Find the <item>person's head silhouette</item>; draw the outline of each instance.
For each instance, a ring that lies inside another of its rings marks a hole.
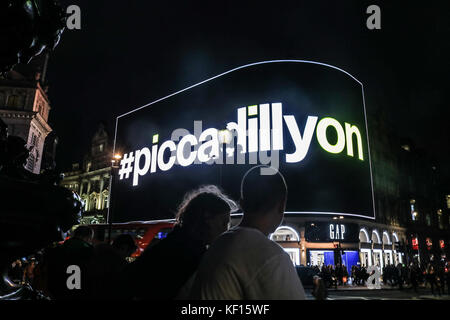
[[[287,186],[284,178],[278,170],[272,167],[264,166],[256,166],[247,171],[242,180],[241,185],[241,195],[240,204],[244,214],[243,220],[240,225],[244,227],[250,227],[255,228],[267,235],[274,232],[281,222],[284,214],[287,198]],[[264,175],[261,174],[261,168],[265,169]],[[272,174],[267,175],[267,171],[273,171]]]
[[[131,234],[122,234],[118,236],[117,236],[114,241],[113,240],[112,246],[116,251],[119,255],[120,257],[124,259],[131,256],[137,249],[137,246]]]
[[[73,234],[73,238],[79,239],[84,241],[88,243],[92,243],[94,236],[94,231],[90,227],[83,225],[79,225],[75,230]]]
[[[176,223],[177,227],[186,231],[193,237],[201,241],[206,244],[211,244],[217,237],[228,229],[230,221],[230,213],[237,209],[237,205],[230,199],[217,187],[213,185],[207,185],[186,194],[184,199],[178,209],[176,217]]]

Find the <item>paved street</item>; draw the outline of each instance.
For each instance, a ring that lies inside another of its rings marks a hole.
[[[432,296],[430,288],[419,288],[417,293],[410,289],[399,290],[396,288],[387,288],[376,290],[370,290],[365,287],[349,288],[339,287],[337,290],[333,289],[329,289],[328,300],[450,300],[450,296],[446,292],[440,296],[437,294]],[[308,299],[314,299],[310,289],[306,289]]]

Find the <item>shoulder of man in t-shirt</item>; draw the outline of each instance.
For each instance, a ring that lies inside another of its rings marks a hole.
[[[243,227],[235,227],[222,235],[216,240],[205,255],[199,267],[192,289],[192,298],[212,299],[304,299],[304,291],[294,267],[289,257],[278,244],[270,240],[260,231],[256,229]]]

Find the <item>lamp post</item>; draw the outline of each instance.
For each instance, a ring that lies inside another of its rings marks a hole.
[[[108,231],[108,243],[110,243],[111,242],[112,224],[113,204],[112,197],[112,188],[115,183],[118,169],[119,169],[120,159],[121,161],[122,155],[119,153],[115,153],[111,161],[111,170],[109,188],[109,200],[108,215],[107,220],[109,233]]]

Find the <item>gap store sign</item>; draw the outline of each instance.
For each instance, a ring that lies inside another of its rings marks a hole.
[[[308,242],[348,242],[352,243],[359,242],[359,225],[352,223],[334,222],[338,220],[333,220],[333,222],[307,222],[305,228],[305,240]]]
[[[286,210],[287,214],[328,215],[346,215],[375,219],[368,135],[362,83],[348,73],[336,67],[316,62],[296,60],[254,63],[234,69],[119,116],[116,121],[115,152],[123,154],[113,192],[114,198],[110,215],[110,222],[168,219],[174,217],[177,207],[186,192],[205,184],[216,184],[237,201],[239,197],[241,179],[247,170],[256,165],[265,164],[279,169],[286,179],[289,194]],[[260,174],[268,174],[262,168]]]

